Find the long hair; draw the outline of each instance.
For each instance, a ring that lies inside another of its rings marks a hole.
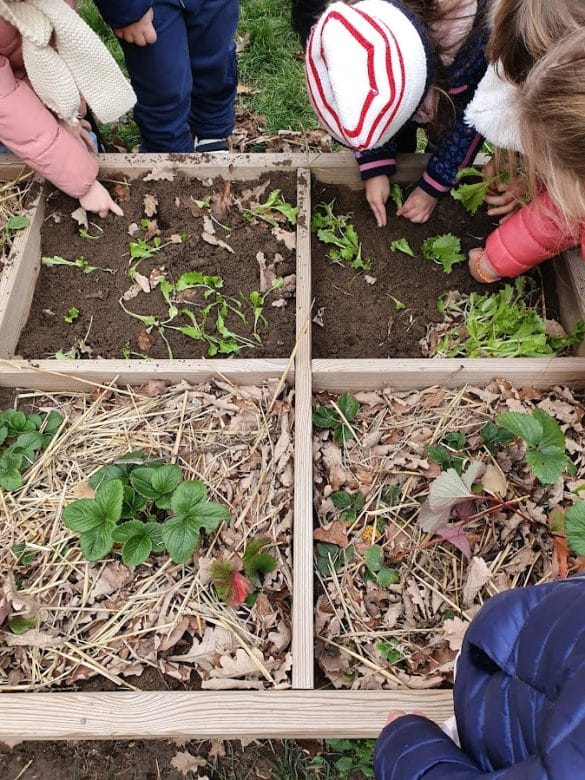
[[[499,0],[495,3],[492,18],[492,30],[487,50],[488,60],[493,63],[497,63],[506,78],[513,83],[520,84],[525,80],[531,68],[550,48],[554,43],[573,30],[585,25],[585,0]]]
[[[552,199],[569,221],[585,219],[585,28],[580,28],[570,33],[550,49],[530,71],[524,83],[519,89],[520,136],[524,149],[533,192],[538,190],[538,179],[544,183]]]

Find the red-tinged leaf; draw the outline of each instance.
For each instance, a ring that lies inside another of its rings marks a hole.
[[[558,578],[565,579],[568,575],[568,561],[569,551],[566,537],[563,535],[554,534],[553,539],[552,570],[554,578]]]
[[[230,583],[228,595],[226,602],[228,605],[233,607],[241,605],[254,590],[254,587],[249,579],[239,571],[233,571],[230,576]]]
[[[457,526],[451,526],[447,525],[436,529],[435,532],[437,536],[452,544],[460,550],[467,559],[471,558],[471,546],[468,538],[463,529]]]

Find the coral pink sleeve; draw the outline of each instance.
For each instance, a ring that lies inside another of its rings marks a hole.
[[[61,190],[75,198],[85,195],[96,179],[98,170],[97,162],[77,139],[60,126],[53,114],[47,109],[27,83],[16,79],[7,59],[0,56],[0,139],[13,153]]]
[[[532,202],[523,207],[493,232],[489,236],[486,243],[486,252],[490,263],[500,276],[512,278],[524,273],[540,263],[579,243],[583,225],[569,224],[545,191]]]

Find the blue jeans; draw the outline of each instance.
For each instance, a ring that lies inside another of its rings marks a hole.
[[[142,47],[121,42],[132,84],[139,99],[133,113],[142,135],[142,150],[149,152],[193,152],[193,138],[222,138],[231,134],[235,119],[235,100],[237,84],[237,71],[234,38],[239,16],[239,0],[153,0],[154,24],[158,36],[156,43]]]

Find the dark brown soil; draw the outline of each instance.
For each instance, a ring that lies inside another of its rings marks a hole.
[[[317,204],[335,200],[335,214],[351,214],[351,220],[363,245],[363,257],[373,260],[372,269],[368,274],[376,279],[375,284],[368,284],[362,274],[333,262],[327,257],[328,247],[312,235],[312,270],[314,311],[321,314],[323,325],[313,324],[313,357],[318,358],[393,358],[422,357],[419,340],[425,336],[427,323],[442,321],[436,305],[438,297],[449,288],[466,293],[476,291],[483,293],[498,287],[477,284],[469,274],[466,262],[455,266],[448,276],[441,266],[422,258],[421,247],[426,238],[451,232],[461,238],[463,252],[480,245],[498,223],[482,209],[473,217],[466,213],[460,204],[447,196],[438,203],[430,222],[418,226],[403,218],[396,218],[394,203],[388,205],[388,227],[378,228],[363,194],[344,187],[327,186],[313,181],[312,203],[314,209]],[[391,241],[406,237],[416,257],[389,250]],[[405,306],[398,311],[394,298]]]
[[[244,747],[238,742],[209,742],[153,740],[133,740],[135,741],[21,743],[11,750],[0,745],[0,776],[5,780],[102,780],[176,780],[206,776],[211,780],[315,780],[320,777],[343,777],[352,780],[361,780],[365,777],[360,771],[352,771],[349,775],[338,773],[333,766],[340,754],[328,753],[322,742],[310,740],[278,742],[274,741],[255,741]],[[173,763],[178,755],[186,753],[209,760],[208,764],[192,771],[179,771]],[[329,773],[322,763],[313,762],[314,756],[325,753]],[[214,758],[214,750],[225,754]]]
[[[50,199],[42,237],[42,255],[48,257],[57,255],[73,261],[81,256],[97,267],[111,269],[114,273],[99,271],[87,274],[76,268],[60,266],[41,268],[30,315],[21,337],[16,353],[26,358],[47,358],[81,344],[80,357],[121,358],[134,351],[133,357],[166,358],[170,356],[155,326],[149,334],[142,322],[124,313],[118,300],[132,285],[127,273],[130,264],[129,243],[145,237],[146,228],[140,225],[145,218],[145,195],[156,196],[158,204],[155,216],[163,245],[173,235],[187,234],[188,238],[182,243],[172,243],[139,264],[138,271],[147,278],[154,269],[162,269],[171,283],[185,272],[194,271],[220,276],[224,279],[223,295],[239,299],[260,290],[260,271],[256,253],[262,251],[270,264],[277,253],[284,259],[275,266],[276,276],[295,274],[295,253],[275,238],[269,225],[261,221],[251,224],[244,219],[236,206],[232,206],[222,220],[213,223],[216,238],[224,241],[234,249],[234,254],[202,240],[204,214],[209,216],[209,209],[198,210],[191,198],[200,200],[221,191],[225,182],[217,181],[210,186],[179,178],[172,181],[132,181],[129,186],[110,184],[125,213],[124,218],[109,216],[106,220],[92,219],[104,232],[90,225],[90,233],[99,238],[92,240],[79,236],[79,225],[70,216],[78,204],[61,193],[55,192]],[[241,357],[287,357],[295,344],[295,306],[292,296],[281,309],[270,304],[283,295],[276,291],[268,295],[263,313],[269,323],[268,328],[258,327],[262,343],[242,348]],[[168,308],[158,287],[147,294],[141,291],[136,297],[124,303],[128,310],[141,315],[153,315],[163,321],[167,318]],[[200,358],[208,355],[208,345],[175,331],[165,330],[174,358]],[[294,174],[280,172],[271,175],[266,191],[258,200],[265,201],[272,189],[279,188],[288,203],[296,204],[296,183]],[[247,324],[232,312],[226,317],[226,325],[240,336],[253,340],[253,317],[249,304],[243,304]],[[208,303],[201,291],[187,290],[177,305],[189,309],[200,319],[200,308]],[[231,194],[235,196],[258,185],[254,182],[231,183]],[[72,306],[81,312],[72,324],[65,323],[64,317]],[[193,324],[182,314],[171,324],[185,326]],[[127,232],[133,222],[140,227],[132,238]],[[207,329],[216,334],[210,320]]]

